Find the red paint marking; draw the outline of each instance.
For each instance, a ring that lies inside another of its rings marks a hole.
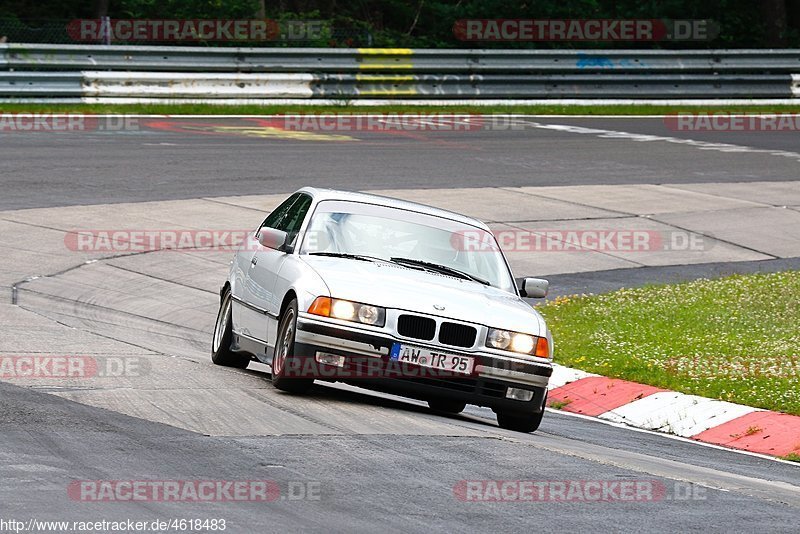
[[[791,453],[800,454],[800,417],[781,413],[765,411],[751,413],[712,428],[692,437],[696,440],[764,454],[779,456],[785,456]]]
[[[590,377],[573,382],[562,387],[551,390],[548,395],[548,402],[567,403],[561,409],[565,411],[592,416],[596,416],[658,392],[662,392],[667,390],[623,380],[600,377]]]

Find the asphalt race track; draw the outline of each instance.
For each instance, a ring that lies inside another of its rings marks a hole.
[[[291,192],[307,184],[356,190],[402,188],[424,188],[771,181],[796,179],[799,154],[794,132],[686,132],[670,130],[669,121],[660,118],[616,119],[539,118],[498,120],[492,129],[446,131],[404,129],[341,131],[319,129],[307,131],[275,128],[281,121],[261,119],[141,119],[128,131],[93,130],[55,133],[15,131],[0,134],[0,170],[4,181],[0,209],[5,209]],[[657,140],[632,140],[622,132],[661,138]],[[599,132],[573,133],[562,128],[572,126]],[[678,144],[674,140],[693,140],[704,145]]]
[[[530,118],[519,128],[452,132],[286,132],[265,119],[139,119],[139,127],[126,131],[0,132],[0,244],[8,251],[0,261],[0,355],[77,354],[137,364],[138,372],[88,379],[0,379],[0,519],[85,521],[120,520],[225,519],[228,532],[470,532],[499,531],[684,532],[796,532],[800,513],[800,465],[549,411],[539,431],[528,436],[499,429],[490,410],[474,407],[453,418],[434,414],[422,403],[342,385],[319,385],[302,398],[279,392],[268,383],[269,368],[256,363],[244,371],[212,366],[209,351],[218,296],[231,254],[217,251],[83,252],[64,247],[78,228],[250,228],[286,193],[304,185],[380,191],[473,213],[501,228],[592,224],[689,232],[705,239],[702,251],[659,251],[652,254],[509,255],[513,267],[551,276],[554,294],[607,290],[659,280],[672,281],[737,272],[798,268],[800,253],[800,157],[794,132],[713,133],[672,132],[661,119]],[[89,502],[69,489],[79,481],[142,481],[146,480],[272,481],[280,491],[268,502],[189,502],[139,501]],[[489,494],[464,494],[467,481],[634,482],[656,491],[636,501],[578,498],[532,502],[495,502]]]

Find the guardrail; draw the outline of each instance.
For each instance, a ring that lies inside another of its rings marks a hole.
[[[360,99],[364,98],[470,100],[492,99],[697,99],[791,99],[799,96],[800,50],[626,51],[339,49],[287,48],[218,48],[0,44],[0,99],[11,100],[62,98],[177,100],[189,98],[210,100],[291,98],[298,99]]]

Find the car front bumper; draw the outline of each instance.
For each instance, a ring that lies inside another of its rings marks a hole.
[[[487,352],[460,351],[457,347],[447,347],[392,336],[382,332],[370,332],[321,318],[301,314],[298,318],[293,363],[300,376],[325,380],[349,382],[361,386],[423,400],[434,398],[455,400],[499,410],[537,413],[542,409],[552,368],[551,363],[522,361]],[[408,363],[400,364],[390,359],[391,350],[395,342],[473,358],[475,363],[473,372],[469,375],[433,370]],[[532,392],[530,400],[518,400],[507,396],[510,387],[518,391]],[[323,362],[332,356],[341,357],[336,365]]]

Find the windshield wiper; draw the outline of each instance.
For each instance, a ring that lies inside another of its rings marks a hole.
[[[313,255],[331,257],[350,259],[373,262],[379,261],[386,262],[390,261],[377,257],[356,254],[335,252],[310,252],[309,255]]]
[[[392,257],[391,261],[396,263],[427,268],[445,274],[480,283],[487,286],[491,286],[490,282],[470,274],[451,267],[426,261],[409,258],[396,257]]]

